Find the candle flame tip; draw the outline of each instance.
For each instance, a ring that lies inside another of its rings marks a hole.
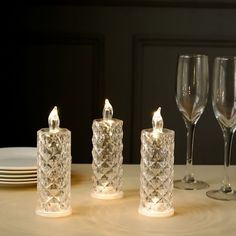
[[[48,118],[49,130],[54,132],[58,131],[60,122],[58,112],[57,106],[54,106],[54,107],[50,113]]]
[[[154,112],[152,120],[153,131],[154,130],[158,132],[162,132],[163,128],[163,120],[161,114],[161,107],[160,107]]]
[[[112,106],[107,98],[106,100],[105,98],[105,102],[103,110],[103,119],[112,119],[113,114],[113,110]]]

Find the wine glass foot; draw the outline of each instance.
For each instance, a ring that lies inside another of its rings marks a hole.
[[[205,182],[196,180],[192,182],[187,182],[182,179],[180,180],[175,180],[174,183],[174,187],[178,189],[187,190],[197,190],[204,189],[210,187],[208,186],[210,185]]]
[[[224,192],[220,189],[218,190],[211,190],[206,192],[206,195],[211,198],[218,200],[230,201],[231,200],[236,200],[236,191],[232,190],[231,192]]]

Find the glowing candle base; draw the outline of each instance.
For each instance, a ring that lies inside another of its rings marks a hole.
[[[162,129],[163,123],[160,127],[160,130],[154,128],[150,129],[142,130],[141,137],[141,161],[140,168],[141,166],[140,183],[140,205],[138,210],[140,214],[147,216],[154,217],[165,217],[170,216],[174,214],[173,199],[173,194],[174,156],[174,131],[166,129]]]
[[[71,215],[72,211],[71,208],[66,211],[57,211],[59,212],[51,210],[50,210],[51,212],[39,210],[36,210],[36,214],[40,216],[47,217],[55,218],[58,217],[64,217],[70,215]]]
[[[122,186],[122,181],[123,171],[122,166],[123,158],[122,154],[123,146],[122,140],[123,136],[123,121],[116,119],[112,118],[113,111],[111,105],[107,99],[105,105],[103,112],[103,119],[94,120],[92,125],[93,135],[92,139],[93,147],[92,153],[93,157],[93,161],[92,165],[93,173],[92,179],[93,183],[93,187],[91,195],[92,197],[100,199],[115,199],[123,197]]]
[[[169,209],[168,209],[169,207],[169,206],[165,204],[163,205],[161,205],[161,202],[159,205],[158,203],[154,209],[153,206],[150,206],[150,208],[144,207],[139,207],[139,210],[138,210],[140,214],[151,217],[168,217],[174,215],[174,210],[173,208]],[[167,208],[168,210],[166,210]]]
[[[38,202],[36,210],[36,214],[41,216],[50,217],[62,217],[71,214],[71,205],[70,201],[71,187],[71,134],[69,130],[63,128],[59,128],[59,121],[57,116],[56,119],[51,121],[52,123],[49,122],[49,129],[45,128],[38,131],[37,136],[38,159],[37,160],[38,165],[37,180],[37,188]]]
[[[99,191],[101,190],[96,190],[96,191],[91,193],[91,196],[94,198],[107,200],[110,199],[118,199],[123,197],[123,192],[111,193],[105,189],[106,190]]]

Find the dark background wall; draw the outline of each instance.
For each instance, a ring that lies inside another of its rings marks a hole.
[[[175,163],[185,163],[186,135],[186,130],[180,114],[177,109],[174,96],[174,89],[176,74],[177,55],[185,53],[203,53],[209,55],[211,72],[213,58],[218,55],[236,55],[236,1],[213,0],[203,1],[190,0],[168,1],[155,0],[149,1],[142,0],[78,1],[74,0],[62,1],[36,1],[33,5],[21,0],[16,6],[12,1],[4,9],[4,26],[7,25],[6,42],[2,44],[3,54],[0,103],[1,107],[1,125],[0,146],[36,146],[36,130],[47,126],[48,114],[55,104],[60,110],[61,126],[72,130],[72,150],[73,162],[91,162],[92,158],[91,153],[91,125],[93,119],[101,117],[105,97],[110,99],[114,109],[114,117],[124,120],[124,163],[139,163],[140,135],[141,129],[151,127],[152,112],[161,106],[164,120],[164,126],[176,131]],[[214,117],[209,94],[209,101],[206,109],[198,123],[196,133],[194,155],[194,164],[223,164],[223,140],[221,131]],[[236,163],[236,145],[234,143],[232,161]]]

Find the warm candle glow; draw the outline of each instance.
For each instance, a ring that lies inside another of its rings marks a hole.
[[[103,110],[103,119],[107,119],[105,120],[110,119],[108,120],[112,119],[113,115],[113,110],[112,106],[107,98],[106,100],[105,98],[105,102]]]
[[[59,118],[58,113],[57,106],[55,106],[49,115],[48,119],[49,129],[50,132],[58,132],[59,130],[60,121]]]
[[[113,109],[108,99],[105,99],[105,102],[102,114],[103,118],[97,119],[94,120],[92,125],[93,135],[92,139],[93,147],[92,153],[93,159],[92,165],[93,173],[92,179],[93,183],[93,186],[91,194],[92,197],[100,199],[115,199],[123,197],[122,184],[122,179],[121,181],[123,171],[122,166],[123,158],[122,154],[123,146],[122,137],[123,139],[123,121],[118,119],[113,118]]]
[[[165,217],[170,216],[174,214],[173,199],[173,181],[174,175],[173,171],[174,167],[174,131],[168,129],[163,127],[163,120],[161,114],[161,108],[159,107],[154,113],[152,119],[152,128],[144,129],[141,132],[141,147],[140,154],[141,152],[140,171],[141,169],[140,178],[140,204],[138,210],[140,214],[151,217]]]
[[[37,177],[37,194],[38,198],[36,210],[36,214],[41,216],[48,217],[63,217],[71,214],[71,133],[68,129],[59,127],[60,123],[57,107],[55,106],[48,116],[48,120],[49,128],[44,128],[40,129],[37,133],[37,170],[38,168]]]
[[[157,110],[157,111],[154,112],[152,120],[153,132],[154,137],[158,137],[160,132],[161,134],[163,130],[163,120],[161,114],[161,108],[160,106]]]

